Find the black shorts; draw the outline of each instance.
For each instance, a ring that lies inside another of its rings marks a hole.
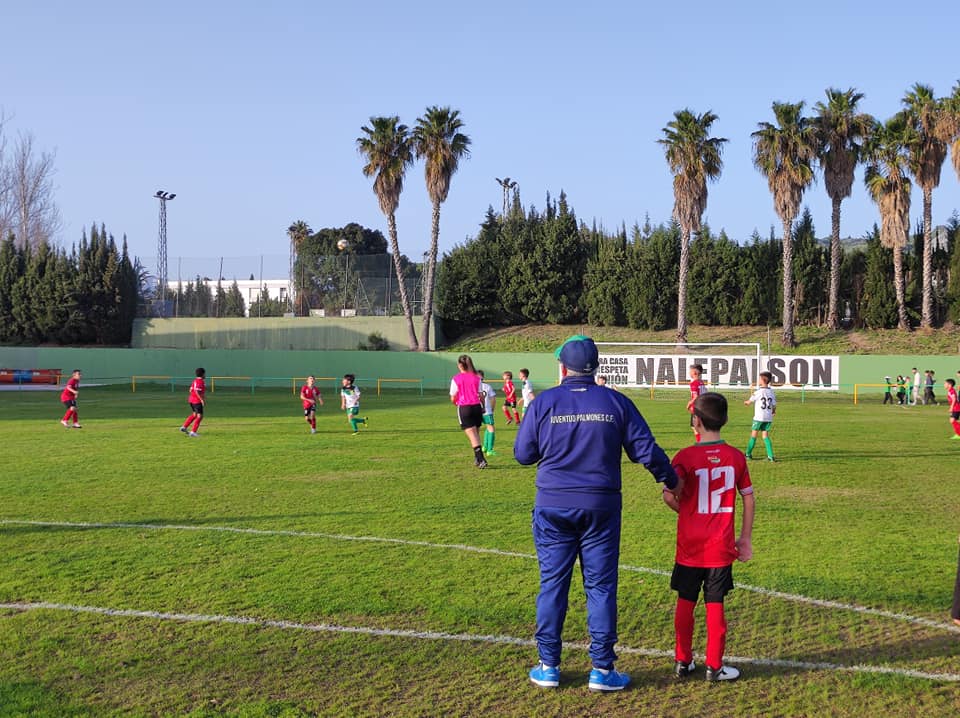
[[[62,404],[67,408],[76,408],[77,406],[77,400],[75,399],[69,399],[71,400],[62,401]]]
[[[476,428],[480,428],[483,423],[483,407],[479,404],[474,405],[468,405],[458,406],[458,416],[461,429]]]
[[[509,408],[516,408],[517,404],[518,403],[514,400],[515,401],[504,401],[504,407]]]
[[[314,406],[310,406],[312,407],[305,408],[304,411],[304,416],[308,418],[311,414],[315,413],[316,407]]]
[[[677,591],[679,597],[696,603],[702,587],[705,602],[716,603],[722,603],[726,594],[734,588],[732,566],[713,568],[692,567],[679,564],[675,564],[671,578],[671,589]]]
[[[950,412],[950,416],[952,420],[960,420],[960,412]]]
[[[191,409],[194,413],[202,416],[204,407],[203,403],[190,403]]]

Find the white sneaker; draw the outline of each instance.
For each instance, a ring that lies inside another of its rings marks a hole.
[[[76,429],[80,429],[83,427],[78,423],[74,423],[72,426],[72,428]]]
[[[317,432],[317,430],[312,428],[311,429],[310,433],[312,434],[316,434]]]
[[[65,420],[61,420],[60,422],[64,427],[69,428],[71,428],[70,427],[69,423]]]
[[[715,670],[707,667],[705,677],[707,682],[728,681],[732,681],[738,679],[740,675],[739,669],[729,666],[721,666],[720,668]]]
[[[190,437],[198,438],[199,436],[199,434],[198,433],[194,431],[190,431],[189,434]]]

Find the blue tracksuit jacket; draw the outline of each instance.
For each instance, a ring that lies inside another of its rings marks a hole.
[[[646,422],[632,401],[618,392],[596,385],[593,376],[565,377],[560,385],[538,393],[521,424],[514,444],[514,455],[519,464],[530,465],[538,462],[536,505],[543,507],[617,510],[621,509],[621,454],[612,447],[622,446],[631,462],[643,464],[657,480],[672,489],[678,479],[666,454],[656,442]]]

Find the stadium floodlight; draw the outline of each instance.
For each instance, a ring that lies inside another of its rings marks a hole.
[[[163,190],[157,190],[154,196],[160,201],[158,248],[158,268],[157,272],[158,282],[157,296],[161,301],[161,311],[166,315],[163,302],[166,296],[168,276],[167,243],[166,201],[175,199],[176,194],[167,192]]]

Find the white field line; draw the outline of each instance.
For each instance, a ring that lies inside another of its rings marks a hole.
[[[430,631],[420,631],[323,624],[309,624],[283,620],[262,619],[242,616],[209,615],[123,609],[44,602],[0,603],[0,609],[19,611],[49,610],[83,614],[96,614],[114,617],[129,617],[193,623],[205,623],[250,626],[321,633],[336,633],[424,640],[469,642],[534,648],[537,644],[534,640],[502,635],[458,634]],[[891,675],[945,682],[960,682],[960,673],[936,673],[878,665],[857,664],[845,665],[826,662],[812,662],[762,658],[727,656],[728,662],[786,669],[813,670]],[[657,658],[673,659],[673,651],[617,646],[617,653]],[[581,642],[567,642],[564,647],[584,651],[589,650],[589,644]]]
[[[238,527],[112,522],[107,523],[89,522],[64,522],[0,519],[0,525],[20,525],[85,529],[140,529],[153,530],[204,531],[264,536],[282,536],[347,541],[383,543],[468,552],[532,560],[536,560],[536,555],[461,544],[444,544],[424,541],[372,536],[359,536],[288,530],[270,530]],[[773,598],[835,610],[848,611],[885,618],[949,632],[960,633],[960,626],[912,615],[848,603],[783,592],[747,584],[738,583],[736,588]],[[620,570],[669,577],[672,572],[659,569],[621,564]]]

